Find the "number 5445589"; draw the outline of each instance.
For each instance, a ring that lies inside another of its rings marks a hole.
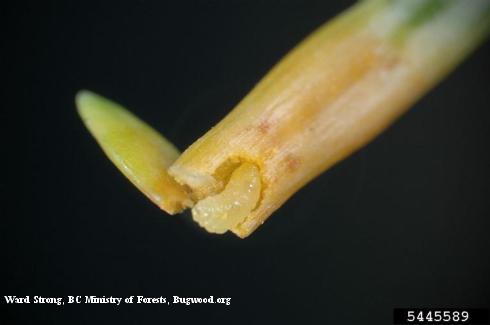
[[[426,311],[428,312],[420,311],[419,312],[413,311],[407,311],[407,321],[410,322],[454,322],[463,322],[467,321],[469,317],[469,313],[466,311]]]

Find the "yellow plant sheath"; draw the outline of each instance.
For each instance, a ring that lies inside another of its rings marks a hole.
[[[242,238],[248,236],[292,195],[309,181],[373,139],[451,71],[485,38],[490,30],[490,0],[368,0],[360,2],[330,22],[321,27],[280,61],[224,119],[180,155],[170,143],[148,126],[119,106],[91,93],[83,92],[76,99],[83,120],[109,157],[123,173],[151,199],[169,213],[193,206],[193,218],[209,232],[222,233],[230,230]]]
[[[260,169],[262,180],[262,192],[259,204],[241,223],[230,229],[240,237],[248,236],[295,192],[309,181],[374,138],[440,80],[487,34],[489,23],[489,1],[449,1],[445,3],[425,1],[367,1],[356,6],[335,20],[323,26],[282,60],[228,116],[184,152],[171,167],[169,172],[177,181],[188,186],[199,199],[220,191],[227,182],[220,170],[232,161],[246,161],[254,163]],[[437,11],[431,16],[426,15],[427,10]]]

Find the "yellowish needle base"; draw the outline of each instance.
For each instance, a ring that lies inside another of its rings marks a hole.
[[[77,105],[82,119],[110,159],[137,187],[164,210],[172,214],[190,206],[195,220],[210,232],[223,233],[230,230],[241,237],[247,237],[292,195],[312,179],[370,141],[385,129],[469,54],[490,32],[490,0],[368,0],[360,2],[317,30],[279,62],[236,107],[233,111],[180,155],[177,149],[161,135],[121,106],[90,92],[82,91],[77,96]]]

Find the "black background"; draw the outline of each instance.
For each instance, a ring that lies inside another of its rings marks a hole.
[[[2,100],[3,162],[1,218],[2,283],[0,324],[184,323],[188,322],[241,324],[264,323],[355,324],[391,324],[393,307],[486,307],[490,306],[489,133],[489,67],[490,47],[488,42],[398,122],[367,147],[325,173],[295,195],[246,241],[230,235],[214,236],[198,229],[190,220],[190,215],[168,216],[146,199],[113,167],[84,128],[73,106],[76,90],[88,88],[125,105],[184,149],[222,118],[289,49],[320,24],[351,5],[353,1],[206,1],[175,3],[161,1],[97,2],[56,1],[22,2],[2,8],[2,58],[4,86]],[[154,305],[6,306],[3,295],[41,295],[47,297],[73,295],[231,297],[231,305]]]

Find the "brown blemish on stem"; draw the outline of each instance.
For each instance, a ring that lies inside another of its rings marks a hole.
[[[270,122],[266,121],[268,120],[264,120],[262,121],[261,121],[257,128],[259,132],[260,133],[264,135],[268,133],[271,127]]]
[[[301,159],[295,155],[289,154],[284,159],[286,166],[288,172],[293,173],[298,169],[301,164]]]

